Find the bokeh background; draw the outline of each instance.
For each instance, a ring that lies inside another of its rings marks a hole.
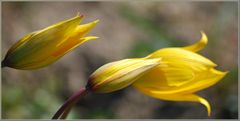
[[[237,2],[146,2],[127,2],[2,2],[2,46],[1,57],[3,58],[11,45],[25,35],[33,31],[38,30],[60,21],[73,17],[79,12],[85,16],[81,23],[87,23],[97,19],[101,20],[97,25],[88,35],[94,35],[100,37],[99,39],[87,42],[82,45],[53,64],[45,68],[31,71],[18,70],[7,68],[2,68],[2,118],[7,119],[50,119],[63,102],[75,92],[85,85],[88,77],[92,72],[104,64],[114,61],[126,58],[139,57],[143,57],[154,51],[164,47],[181,46],[192,44],[200,39],[200,31],[202,30],[208,35],[209,41],[208,45],[200,53],[218,64],[218,69],[229,72],[226,77],[214,86],[197,93],[208,99],[212,106],[212,116],[208,118],[206,110],[200,103],[180,102],[175,102],[158,100],[144,95],[130,87],[108,94],[91,94],[82,99],[74,108],[68,118],[70,119],[83,118],[102,118],[107,119],[111,118],[130,119],[141,118],[168,119],[203,118],[230,119],[238,118],[238,94],[237,39],[238,30],[237,25]]]

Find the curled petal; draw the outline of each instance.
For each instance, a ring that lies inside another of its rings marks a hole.
[[[208,114],[209,117],[211,113],[211,107],[207,100],[197,95],[193,94],[180,95],[168,94],[163,94],[159,93],[156,91],[152,91],[151,89],[139,86],[140,85],[133,85],[135,88],[144,94],[158,99],[173,101],[183,101],[198,102],[202,104],[206,107]]]
[[[205,33],[201,31],[201,36],[202,34],[201,40],[200,38],[199,42],[195,43],[195,44],[184,47],[181,48],[194,52],[197,52],[204,48],[206,45],[208,41],[208,39]]]

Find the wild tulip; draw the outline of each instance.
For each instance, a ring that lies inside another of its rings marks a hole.
[[[63,56],[64,55],[77,47],[83,43],[89,40],[98,38],[95,36],[89,36],[85,37],[86,34],[95,26],[98,21],[98,20],[92,22],[87,24],[79,25],[80,22],[83,17],[84,16],[77,15],[77,16],[67,20],[59,22],[43,29],[31,33],[25,36],[12,46],[8,51],[3,61],[2,62],[2,67],[9,67],[23,70],[36,69],[44,67],[53,63]]]

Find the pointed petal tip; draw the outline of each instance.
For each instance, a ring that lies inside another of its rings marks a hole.
[[[79,13],[81,12],[77,12],[77,17],[82,17],[84,16]]]
[[[218,71],[217,74],[218,74],[220,79],[219,80],[225,77],[229,72],[230,71],[223,71],[225,72]]]
[[[205,32],[202,30],[199,32],[203,35],[204,34],[205,36]]]
[[[223,77],[228,73],[230,72],[228,71],[220,71],[213,68],[212,67],[211,71],[216,74],[219,75],[221,75]]]
[[[93,22],[93,23],[97,23],[101,20],[98,19]]]
[[[91,39],[98,39],[100,37],[95,36],[91,36],[90,40]]]
[[[206,35],[204,31],[200,31],[202,37],[201,37],[200,41],[206,45],[208,41],[207,35]]]
[[[221,72],[221,74],[223,77],[230,72],[228,71],[223,71],[225,72]]]
[[[205,99],[199,96],[198,95],[199,101],[200,103],[205,106],[207,110],[208,116],[211,116],[211,107],[208,101]]]
[[[82,26],[88,26],[88,29],[90,29],[94,27],[95,27],[95,25],[99,22],[98,18],[97,20],[91,22],[84,25],[79,25]]]
[[[76,16],[80,19],[84,18],[83,17],[83,15]]]
[[[200,31],[201,35],[201,39],[199,41],[194,44],[184,47],[182,48],[184,49],[195,52],[199,51],[205,47],[207,45],[208,41],[207,35],[204,33],[206,32]]]
[[[74,19],[79,19],[79,21],[81,21],[83,17],[84,16],[79,13],[81,12],[78,12],[76,16],[75,15]]]
[[[99,22],[99,19],[96,20],[90,23],[93,27]]]
[[[83,39],[88,40],[98,39],[100,37],[94,36],[88,36]]]

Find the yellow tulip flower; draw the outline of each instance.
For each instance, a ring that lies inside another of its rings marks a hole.
[[[129,85],[133,85],[136,89],[145,94],[152,97],[164,100],[177,101],[187,101],[198,102],[204,105],[207,109],[209,116],[211,111],[210,105],[207,100],[193,93],[201,90],[213,85],[225,76],[226,72],[222,72],[213,68],[217,65],[213,63],[213,62],[206,58],[196,53],[198,51],[205,47],[207,43],[207,36],[201,31],[202,37],[199,42],[189,46],[180,48],[167,48],[161,49],[143,58],[128,59],[110,63],[105,65],[101,67],[93,73],[90,77],[89,82],[86,88],[94,92],[104,93],[109,92],[115,91],[123,88]],[[152,60],[154,59],[160,59],[158,60]]]
[[[76,17],[57,23],[41,30],[36,31],[29,34],[25,36],[12,46],[8,51],[3,61],[2,62],[2,67],[6,67],[5,66],[17,69],[27,70],[30,69],[36,69],[47,66],[47,65],[51,64],[56,61],[64,55],[77,47],[81,44],[89,40],[98,38],[95,36],[90,36],[84,37],[96,24],[99,21],[97,20],[87,24],[79,25],[80,22],[83,16],[77,15]]]

